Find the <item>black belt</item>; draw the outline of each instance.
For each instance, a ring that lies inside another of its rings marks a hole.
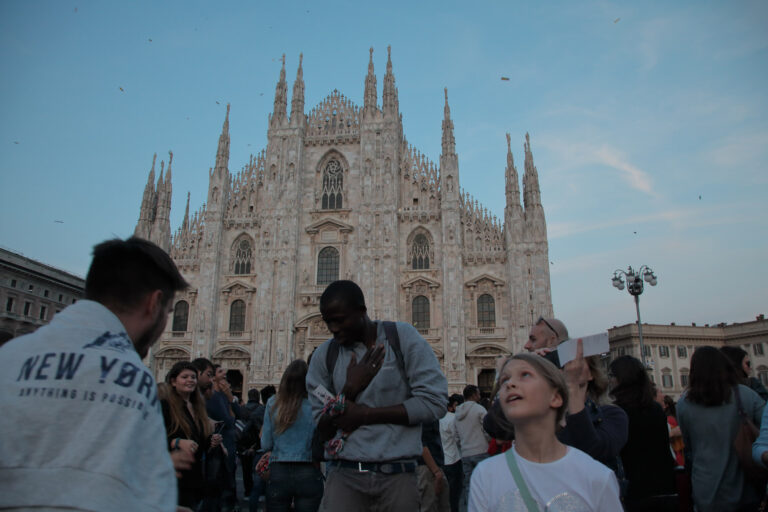
[[[374,472],[391,475],[403,473],[413,473],[416,468],[416,463],[412,462],[379,463],[365,462],[358,462],[343,460],[334,460],[327,463],[333,467],[353,469],[361,473],[368,472]]]

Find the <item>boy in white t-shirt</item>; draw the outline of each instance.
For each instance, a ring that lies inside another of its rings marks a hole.
[[[613,512],[622,510],[618,485],[613,471],[578,449],[564,445],[556,438],[555,433],[567,410],[568,397],[566,384],[562,374],[554,365],[542,357],[531,354],[519,354],[507,359],[500,372],[497,388],[503,414],[515,426],[515,444],[508,452],[491,457],[478,465],[473,474],[470,487],[469,512],[512,511],[575,511]],[[513,476],[510,462],[516,463],[525,488],[521,490]],[[526,493],[531,496],[526,505]],[[582,351],[579,341],[577,352]]]

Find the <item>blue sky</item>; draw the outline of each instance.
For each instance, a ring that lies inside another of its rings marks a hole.
[[[303,51],[307,112],[335,88],[361,105],[369,49],[372,45],[380,93],[390,43],[407,140],[435,162],[439,160],[444,86],[448,88],[463,187],[498,217],[504,216],[505,132],[511,133],[514,158],[522,173],[524,135],[529,131],[548,224],[554,309],[574,334],[587,334],[636,319],[630,295],[610,287],[613,270],[647,263],[659,277],[659,286],[647,289],[640,302],[645,323],[710,323],[746,321],[768,311],[768,292],[758,274],[768,255],[768,29],[768,2],[546,2],[337,2],[162,2],[6,1],[0,8],[0,245],[83,276],[92,245],[108,237],[132,235],[153,153],[166,160],[168,150],[174,150],[172,228],[180,226],[188,190],[193,211],[203,203],[227,101],[232,104],[230,171],[236,172],[266,145],[266,129],[283,52],[287,55],[289,90]]]

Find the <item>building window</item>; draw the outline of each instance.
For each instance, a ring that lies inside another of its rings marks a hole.
[[[325,247],[320,252],[318,256],[317,283],[319,285],[327,285],[337,280],[339,273],[339,253],[337,249],[333,247]]]
[[[172,327],[172,331],[179,332],[183,332],[187,330],[189,309],[189,304],[185,301],[182,300],[177,302],[174,308],[173,320]]]
[[[236,245],[233,261],[233,266],[234,274],[240,275],[245,274],[250,274],[251,270],[252,250],[252,246],[249,240],[245,239],[241,239]]]
[[[763,355],[763,347],[762,343],[757,343],[753,345],[753,349],[754,355]]]
[[[669,348],[666,346],[665,346],[661,345],[663,346],[659,346],[659,353],[660,357],[664,358],[668,358],[669,356]]]
[[[34,285],[30,284],[28,286],[28,291],[33,291],[34,287]]]
[[[678,346],[677,349],[677,353],[679,358],[687,358],[687,350],[685,346]]]
[[[421,332],[428,330],[430,327],[430,315],[429,300],[424,296],[418,296],[413,299],[412,306],[412,323],[415,328]]]
[[[45,306],[41,306],[40,309],[39,319],[45,321],[46,319],[47,311],[47,307]]]
[[[63,302],[63,294],[59,294],[58,296],[58,300],[59,302]]]
[[[428,239],[424,234],[419,234],[415,236],[412,249],[412,267],[414,270],[429,269],[430,265],[429,255],[430,251]]]
[[[71,303],[74,304],[76,303],[77,299],[73,297]]]
[[[619,357],[626,355],[626,351],[625,347],[620,347],[617,352]]]
[[[13,312],[14,306],[15,305],[14,302],[15,302],[13,297],[9,297],[7,298],[6,307],[6,312]]]
[[[688,374],[682,374],[680,375],[681,385],[684,389],[685,388],[688,386],[689,376]]]
[[[662,375],[662,386],[665,388],[669,388],[673,387],[673,379],[671,374],[666,373]]]
[[[651,357],[651,347],[647,345],[643,345],[643,356],[646,357]]]
[[[341,209],[343,203],[342,199],[343,185],[343,170],[340,163],[335,159],[328,162],[323,173],[322,184],[322,209]]]
[[[32,303],[27,301],[26,301],[24,305],[24,314],[25,316],[29,316],[31,308]]]
[[[491,328],[495,327],[495,302],[492,296],[488,294],[482,294],[477,301],[477,308],[478,326],[482,328]]]
[[[16,279],[12,279],[11,282],[11,286],[12,288],[16,288],[17,284],[17,280]]]
[[[45,298],[49,297],[49,290],[45,289],[43,294]]]
[[[758,369],[758,376],[761,382],[764,386],[768,386],[768,370],[764,367]]]
[[[245,303],[241,300],[236,300],[231,304],[230,313],[229,332],[240,332],[244,331],[245,321]]]

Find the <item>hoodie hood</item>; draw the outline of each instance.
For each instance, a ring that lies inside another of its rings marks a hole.
[[[472,409],[472,405],[477,402],[471,401],[467,401],[456,407],[455,415],[457,420],[464,420]]]

